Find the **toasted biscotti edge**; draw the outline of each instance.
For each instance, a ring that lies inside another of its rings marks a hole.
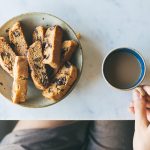
[[[57,84],[55,82],[51,83],[49,87],[44,91],[43,91],[42,95],[46,98],[50,99],[52,102],[56,102],[63,98],[71,87],[72,87],[73,84],[77,78],[77,68],[75,66],[71,65],[70,68],[69,72],[66,72],[66,68],[65,70],[63,66],[56,75],[56,78],[55,76],[54,81],[58,78],[60,78],[66,74],[70,75],[69,76],[68,80],[67,78],[67,82],[62,88],[61,90],[61,86],[57,86]]]
[[[16,54],[15,54],[9,44],[7,43],[5,38],[4,37],[0,37],[0,64],[3,69],[9,74],[13,77],[13,68],[15,61]]]
[[[37,41],[33,43],[29,48],[27,55],[28,62],[30,67],[31,72],[31,76],[34,84],[37,89],[42,90],[46,89],[49,84],[49,79],[46,71],[45,64],[43,64],[43,58],[44,60],[42,53],[42,45],[40,41]],[[38,71],[40,71],[38,63],[40,63],[40,67],[42,67],[41,70],[42,68],[41,72],[42,70],[42,76],[39,75],[39,76],[35,73]],[[36,51],[37,53],[35,53],[34,52],[35,47],[37,49]],[[36,61],[38,62],[34,62],[37,60],[35,59],[40,59],[38,60]],[[37,54],[38,53],[39,53],[39,56],[37,56]],[[34,56],[36,54],[37,58]],[[42,77],[40,80],[39,77]],[[34,54],[33,56],[33,52]],[[37,65],[37,69],[36,67]]]
[[[12,99],[13,103],[21,103],[26,101],[27,93],[28,73],[28,62],[26,57],[24,56],[16,56],[14,65],[13,72],[14,79],[12,89]]]

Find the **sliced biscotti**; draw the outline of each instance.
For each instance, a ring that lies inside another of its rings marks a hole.
[[[12,76],[13,76],[13,68],[15,61],[16,54],[14,53],[12,49],[6,41],[4,37],[0,37],[0,64],[3,69]]]
[[[13,70],[13,74],[14,78],[12,90],[12,99],[13,103],[21,103],[26,101],[27,92],[27,88],[28,72],[28,62],[26,57],[24,56],[16,56]]]
[[[76,79],[77,77],[77,68],[73,65],[72,65],[68,62],[66,62],[64,66],[59,70],[55,77],[53,81],[47,89],[42,93],[44,97],[49,98],[51,100],[57,101],[61,99],[67,92],[69,90]]]
[[[54,69],[52,76],[54,76],[58,71],[61,66],[63,66],[64,63],[70,60],[72,55],[76,49],[78,45],[78,43],[76,41],[72,40],[66,40],[68,41],[64,41],[62,45],[61,54],[61,63],[59,67],[58,65],[58,67]]]
[[[36,87],[37,88],[41,90],[42,90],[46,89],[49,83],[48,75],[47,75],[46,71],[45,64],[43,64],[43,63],[42,46],[40,41],[37,41],[31,45],[28,50],[27,56],[29,65],[31,70],[31,76],[34,83]]]
[[[21,28],[21,24],[20,22],[16,22],[9,31],[9,36],[10,42],[14,44],[16,49],[16,54],[20,56],[26,56],[28,47],[27,42],[26,42],[22,27]]]
[[[62,39],[63,31],[61,27],[57,25],[54,26],[49,28],[48,28],[46,32],[44,41],[45,41],[44,57],[43,63],[44,61],[44,63],[49,65],[53,68],[57,68],[60,64],[60,52],[62,43]]]
[[[38,40],[42,42],[43,44],[44,40],[45,32],[45,28],[42,26],[38,26],[38,28],[37,26],[33,32],[33,42],[38,41]]]
[[[72,55],[76,49],[78,45],[78,43],[76,41],[72,40],[66,40],[68,41],[64,41],[62,45],[61,54],[61,58],[62,60],[60,61],[64,62],[69,61]]]

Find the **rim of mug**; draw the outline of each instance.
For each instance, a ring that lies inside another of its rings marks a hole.
[[[130,47],[117,47],[119,48],[115,48],[111,49],[111,51],[107,53],[102,62],[102,75],[107,84],[112,87],[118,90],[124,91],[128,91],[134,89],[140,85],[144,79],[146,74],[147,66],[146,68],[146,63],[144,57],[140,54],[138,50]],[[119,50],[120,49],[129,49],[133,51],[138,54],[141,58],[143,62],[144,66],[144,72],[141,79],[138,83],[133,86],[129,88],[123,88],[125,89],[119,88],[118,88],[114,86],[109,82],[108,81],[105,76],[104,73],[104,64],[108,56],[112,53],[117,50]]]

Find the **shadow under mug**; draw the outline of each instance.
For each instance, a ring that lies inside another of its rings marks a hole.
[[[140,85],[143,80],[145,76],[146,71],[146,67],[145,62],[142,56],[135,50],[131,48],[124,47],[122,48],[118,48],[113,50],[107,55],[103,61],[102,68],[102,72],[103,76],[107,83],[108,83],[113,87],[123,90],[128,90],[133,89]]]

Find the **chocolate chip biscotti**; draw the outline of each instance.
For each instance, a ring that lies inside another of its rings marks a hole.
[[[76,49],[78,45],[78,43],[76,41],[72,40],[66,40],[68,41],[64,41],[62,45],[61,54],[61,58],[62,60],[60,61],[64,62],[69,61],[72,55]]]
[[[60,64],[60,52],[62,43],[62,39],[63,31],[61,27],[57,25],[54,26],[49,28],[48,28],[46,32],[44,41],[45,41],[44,57],[45,57],[43,61],[44,63],[49,65],[53,68],[57,68]]]
[[[57,101],[61,99],[67,92],[69,90],[76,79],[77,77],[77,68],[73,65],[72,65],[68,62],[66,62],[64,66],[59,70],[55,77],[53,81],[47,89],[42,93],[44,97],[49,98],[51,100]]]
[[[14,44],[16,49],[16,54],[20,56],[26,56],[28,47],[27,42],[26,42],[22,27],[21,28],[21,24],[20,22],[16,22],[9,31],[9,36],[10,42]]]
[[[27,58],[24,56],[16,56],[13,70],[14,79],[13,83],[12,92],[12,99],[13,103],[21,103],[26,101],[27,92],[27,88],[28,72],[28,65]]]
[[[27,55],[28,61],[31,71],[31,76],[34,83],[36,87],[37,88],[41,90],[42,90],[46,89],[49,83],[48,75],[47,75],[46,71],[45,64],[43,64],[43,58],[44,60],[42,53],[42,46],[40,41],[36,41],[36,42],[32,44],[29,48]]]
[[[15,61],[16,54],[14,53],[12,49],[6,41],[4,37],[0,37],[0,64],[3,69],[12,76],[13,76],[13,69]]]
[[[42,26],[38,26],[38,28],[37,26],[33,32],[33,42],[38,41],[38,40],[41,41],[42,44],[44,41],[45,32],[45,28]]]

